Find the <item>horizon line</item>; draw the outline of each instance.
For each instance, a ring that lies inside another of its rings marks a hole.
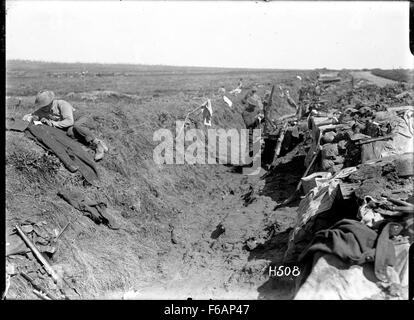
[[[279,71],[288,70],[294,71],[305,70],[319,70],[321,69],[338,71],[343,70],[373,70],[377,69],[388,70],[414,70],[414,68],[405,68],[401,67],[395,68],[388,68],[386,69],[378,67],[372,68],[348,68],[344,67],[340,68],[316,67],[312,68],[285,68],[257,67],[231,67],[209,66],[180,65],[160,64],[147,64],[143,63],[121,62],[79,62],[81,61],[74,62],[52,61],[37,60],[25,59],[6,59],[6,68],[8,62],[40,63],[41,64],[78,64],[93,65],[134,66],[161,67],[188,68],[220,69],[245,70]]]

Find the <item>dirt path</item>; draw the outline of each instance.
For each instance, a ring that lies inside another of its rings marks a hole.
[[[362,80],[366,80],[371,83],[380,86],[378,87],[383,87],[389,84],[395,84],[399,82],[396,82],[396,81],[380,77],[374,75],[369,71],[359,71],[355,72],[351,72],[351,73],[357,80],[362,79]]]

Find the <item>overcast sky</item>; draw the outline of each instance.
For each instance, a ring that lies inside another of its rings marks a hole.
[[[148,2],[138,1],[6,1],[6,58],[66,62],[128,63],[200,66],[265,68],[315,68],[319,67],[336,68],[413,68],[413,59],[408,47],[409,27],[409,2],[287,2],[217,1]]]

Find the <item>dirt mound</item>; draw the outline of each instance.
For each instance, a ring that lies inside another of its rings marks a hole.
[[[82,100],[90,102],[94,102],[98,100],[113,99],[118,99],[135,100],[139,100],[140,96],[136,95],[126,94],[118,92],[105,90],[100,91],[82,92],[77,93],[73,92],[67,94],[65,98],[75,100]]]

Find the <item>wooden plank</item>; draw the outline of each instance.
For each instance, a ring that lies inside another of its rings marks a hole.
[[[16,227],[15,225],[16,230],[26,244],[32,251],[33,253],[36,257],[41,263],[44,267],[48,274],[52,277],[56,284],[59,280],[59,277],[50,265],[37,248],[33,243],[21,229],[17,224]]]

